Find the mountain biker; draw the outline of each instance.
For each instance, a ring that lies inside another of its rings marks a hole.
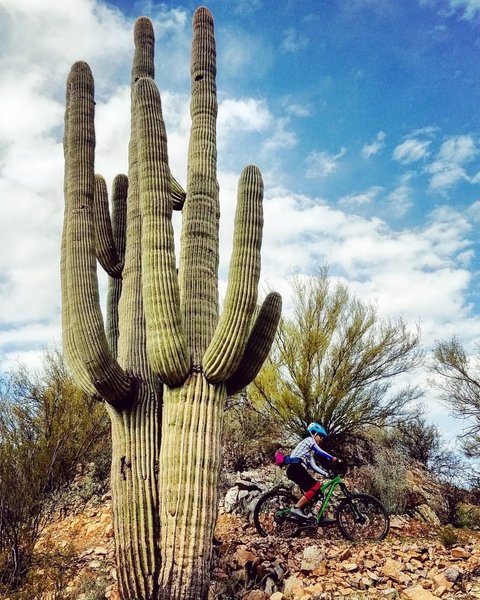
[[[315,462],[314,458],[315,454],[331,461],[341,463],[340,459],[331,455],[320,447],[322,440],[327,437],[327,433],[324,427],[317,422],[313,422],[308,425],[307,430],[310,435],[299,443],[290,454],[289,459],[289,463],[286,472],[287,477],[299,486],[303,493],[303,495],[291,510],[289,514],[303,520],[308,519],[310,515],[305,515],[302,510],[312,499],[321,486],[321,483],[314,479],[307,470],[307,467],[324,476],[328,476],[327,472],[319,467]]]

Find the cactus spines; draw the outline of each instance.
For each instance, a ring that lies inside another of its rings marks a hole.
[[[216,73],[213,19],[207,8],[197,9],[193,18],[191,128],[185,193],[170,171],[160,95],[154,81],[154,34],[150,21],[143,16],[135,25],[128,177],[118,175],[113,184],[111,220],[109,215],[107,187],[102,177],[94,174],[94,116],[93,79],[86,63],[75,63],[68,80],[65,126],[65,216],[62,240],[62,304],[65,352],[75,377],[85,390],[103,397],[112,422],[112,463],[111,478],[117,563],[121,593],[123,600],[203,599],[207,597],[213,531],[216,517],[220,446],[226,394],[242,389],[255,377],[269,351],[281,311],[280,295],[269,293],[257,315],[256,305],[260,266],[263,184],[259,168],[247,165],[239,180],[234,240],[225,307],[220,319],[218,312],[218,241],[219,199],[216,169]],[[107,333],[102,322],[96,273],[97,258],[109,275]],[[179,273],[176,264],[171,210],[183,208]]]

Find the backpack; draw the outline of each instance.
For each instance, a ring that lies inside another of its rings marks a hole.
[[[280,467],[285,466],[290,464],[299,463],[301,462],[301,459],[297,457],[291,457],[287,455],[284,455],[282,452],[278,451],[275,454],[275,464]]]

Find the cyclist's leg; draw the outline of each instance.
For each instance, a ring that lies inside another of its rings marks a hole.
[[[295,463],[288,466],[286,474],[288,478],[299,486],[303,493],[303,494],[296,504],[294,509],[299,509],[298,516],[301,516],[301,509],[307,505],[321,486],[320,482],[317,482],[308,472],[302,464]],[[293,514],[298,514],[294,512]]]

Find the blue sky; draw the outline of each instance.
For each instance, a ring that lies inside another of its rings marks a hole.
[[[480,338],[478,231],[480,220],[480,0],[237,0],[209,2],[216,23],[219,104],[218,141],[222,216],[220,277],[223,291],[228,266],[237,178],[245,163],[258,163],[265,178],[265,224],[261,286],[279,288],[289,306],[287,277],[295,272],[308,276],[327,263],[332,276],[344,279],[362,300],[376,304],[381,314],[421,325],[425,348],[456,333],[471,352]],[[62,216],[64,87],[69,68],[76,59],[89,62],[96,82],[97,169],[110,181],[116,173],[126,171],[129,128],[129,77],[134,19],[142,14],[152,18],[156,33],[156,79],[162,94],[173,173],[184,183],[189,125],[189,58],[192,14],[196,4],[189,2],[135,2],[88,0],[0,0],[0,337],[0,371],[10,368],[19,360],[36,366],[42,346],[60,340],[59,248]],[[451,421],[431,390],[425,397],[430,416],[450,438],[462,425]],[[425,382],[426,372],[412,373],[412,381]]]

